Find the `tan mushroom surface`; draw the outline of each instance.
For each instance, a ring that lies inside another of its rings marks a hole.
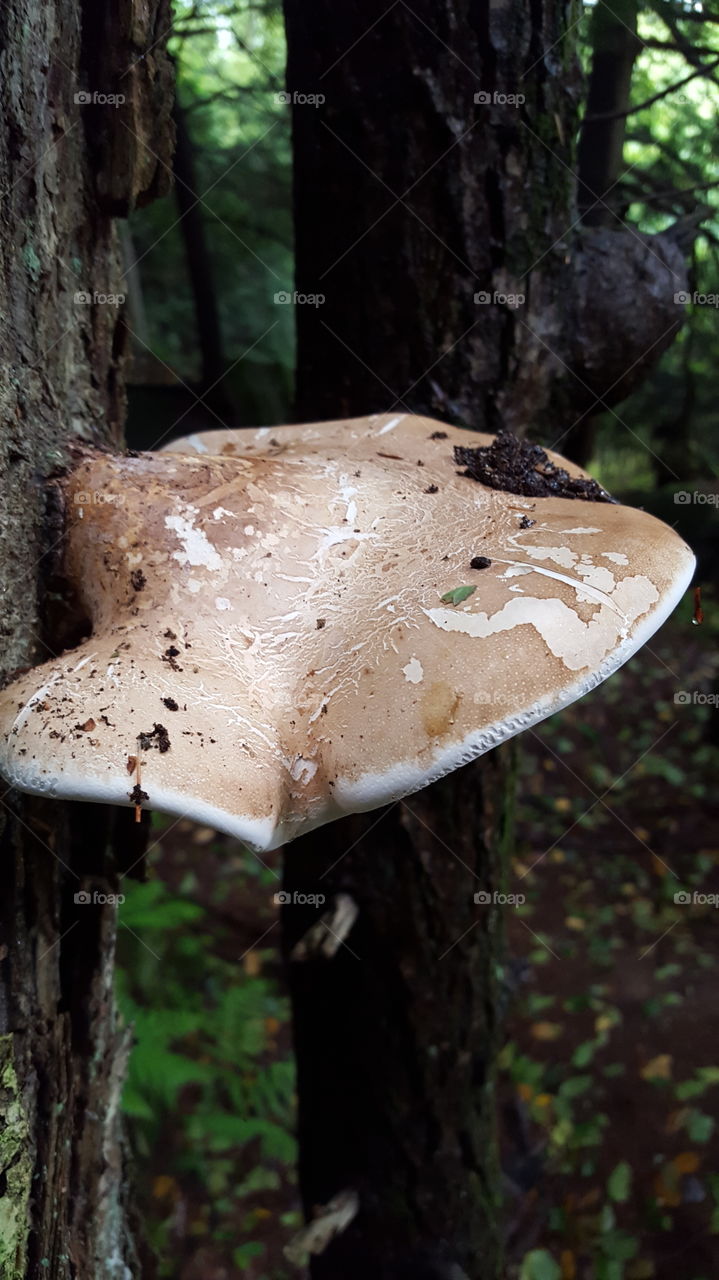
[[[459,471],[452,445],[488,445],[492,440],[424,418],[397,414],[303,426],[213,432],[176,442],[161,453],[85,456],[62,483],[66,515],[63,573],[77,590],[92,634],[77,647],[21,676],[0,693],[0,773],[24,791],[131,805],[138,776],[145,806],[194,818],[266,850],[347,812],[370,809],[416,790],[585,694],[631,656],[672,611],[691,579],[693,554],[673,531],[642,511],[605,503],[554,497],[528,497],[488,488]]]

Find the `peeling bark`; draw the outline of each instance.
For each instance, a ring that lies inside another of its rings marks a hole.
[[[0,271],[5,302],[0,320],[0,484],[4,502],[0,520],[0,668],[4,676],[49,654],[56,639],[47,626],[47,573],[59,534],[46,482],[77,441],[118,446],[125,406],[122,373],[125,340],[122,307],[100,299],[122,292],[115,232],[109,212],[125,211],[157,189],[157,158],[150,163],[137,138],[119,147],[119,108],[75,99],[93,84],[103,93],[115,93],[124,80],[135,132],[169,163],[172,137],[157,103],[170,84],[161,34],[165,2],[90,7],[73,0],[7,0],[0,10],[0,110],[5,126],[0,141]],[[128,1277],[138,1273],[136,1251],[127,1228],[123,1149],[117,1108],[128,1041],[117,1029],[112,990],[116,908],[74,900],[78,891],[113,893],[118,883],[109,846],[109,817],[86,807],[21,797],[5,790],[0,799],[0,1115],[6,1126],[0,1152],[0,1268],[4,1280]],[[129,48],[146,54],[142,67],[127,73]],[[150,57],[146,43],[159,35]]]

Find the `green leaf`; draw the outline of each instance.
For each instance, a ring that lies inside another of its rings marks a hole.
[[[558,1264],[545,1249],[536,1249],[525,1255],[521,1265],[520,1280],[561,1280],[561,1270]]]
[[[688,1134],[692,1142],[700,1143],[704,1143],[708,1141],[712,1135],[715,1125],[714,1119],[708,1115],[695,1108],[691,1108],[686,1125]]]
[[[573,1055],[571,1060],[573,1066],[580,1068],[586,1067],[593,1059],[598,1046],[596,1041],[592,1040],[584,1042],[578,1046]]]
[[[476,591],[476,585],[464,585],[455,588],[447,592],[440,597],[443,603],[451,604],[456,606],[464,601]]]
[[[561,1098],[570,1099],[580,1096],[588,1091],[592,1084],[592,1077],[588,1075],[579,1075],[566,1079],[559,1087],[558,1094]]]
[[[609,1177],[607,1184],[608,1193],[611,1199],[618,1203],[624,1203],[628,1199],[630,1191],[632,1178],[632,1170],[628,1162],[624,1161],[616,1165]]]
[[[243,1267],[253,1259],[262,1255],[265,1253],[265,1245],[259,1242],[250,1241],[233,1249],[233,1262],[236,1267]]]

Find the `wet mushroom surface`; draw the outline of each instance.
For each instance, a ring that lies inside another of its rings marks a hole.
[[[494,439],[410,415],[379,415],[345,422],[205,433],[174,442],[165,452],[122,456],[87,453],[61,483],[66,525],[62,571],[86,613],[91,633],[80,645],[18,678],[0,694],[0,771],[21,789],[65,797],[145,806],[195,818],[266,850],[347,812],[370,809],[418,789],[576,699],[607,677],[661,626],[689,583],[694,563],[691,551],[672,530],[644,512],[599,499],[519,494],[489,487],[458,466],[455,450],[487,449]],[[579,480],[585,473],[541,449],[544,470],[560,466]]]

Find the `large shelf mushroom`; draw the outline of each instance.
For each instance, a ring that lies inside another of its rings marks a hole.
[[[349,812],[370,809],[414,791],[579,698],[617,669],[665,621],[690,581],[694,563],[690,550],[672,530],[641,511],[613,504],[574,467],[553,455],[522,453],[523,477],[490,465],[492,440],[420,417],[383,415],[344,422],[194,435],[161,452],[127,456],[87,453],[60,483],[66,516],[63,571],[85,609],[92,633],[77,648],[22,675],[0,694],[0,772],[21,790],[61,797],[147,806],[210,823],[262,851]],[[568,468],[573,483],[556,478],[558,465]]]

